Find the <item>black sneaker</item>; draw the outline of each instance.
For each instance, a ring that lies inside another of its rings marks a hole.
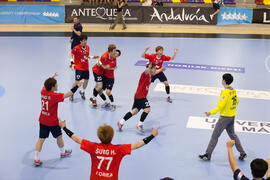
[[[203,154],[205,155],[200,155],[198,156],[201,160],[206,161],[210,161],[210,159],[207,154]]]
[[[85,92],[79,91],[79,95],[80,94],[82,99],[85,100]]]
[[[245,152],[244,154],[240,154],[239,158],[238,159],[242,161],[246,158],[247,158],[247,154]]]

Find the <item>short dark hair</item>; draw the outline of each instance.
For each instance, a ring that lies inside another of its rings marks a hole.
[[[227,73],[223,75],[222,78],[228,86],[229,85],[233,82],[233,76],[231,74]]]
[[[157,66],[156,65],[155,63],[151,63],[152,66],[149,68],[151,69]],[[146,64],[146,68],[148,68],[150,63],[149,62]]]
[[[121,55],[121,51],[119,49],[115,50],[119,53],[119,57]]]
[[[88,39],[87,35],[80,35],[79,39],[81,40],[79,41],[87,40]]]
[[[47,91],[51,91],[54,86],[55,86],[57,82],[55,78],[51,78],[51,77],[47,79],[46,79],[44,83],[44,85]]]
[[[104,124],[105,125],[100,126],[97,131],[97,134],[100,140],[103,144],[110,144],[114,135],[114,131],[112,127],[108,125]]]
[[[262,159],[257,159],[259,158],[255,159],[250,163],[250,165],[251,171],[254,178],[260,178],[264,177],[264,176],[266,173],[268,169],[268,165],[266,161]]]
[[[161,179],[159,180],[173,180],[175,179],[168,177],[166,177]]]

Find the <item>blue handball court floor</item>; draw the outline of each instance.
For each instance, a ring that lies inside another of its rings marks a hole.
[[[94,86],[93,76],[90,71],[90,78],[86,93],[87,98],[84,102],[76,92],[73,104],[67,99],[59,105],[58,114],[60,118],[67,120],[67,126],[79,136],[89,140],[99,142],[96,133],[97,127],[105,123],[112,126],[116,132],[112,144],[134,143],[149,135],[152,127],[160,127],[159,135],[150,143],[140,149],[133,151],[131,155],[124,158],[120,166],[119,175],[119,180],[156,180],[166,177],[171,177],[177,180],[183,179],[193,180],[197,179],[218,180],[232,179],[232,174],[227,157],[226,142],[229,138],[226,132],[222,134],[210,162],[203,162],[198,159],[198,155],[204,153],[210,139],[213,127],[219,115],[206,119],[203,112],[213,109],[217,104],[222,87],[221,78],[225,72],[230,72],[234,77],[233,87],[238,90],[238,94],[240,101],[237,112],[235,127],[237,133],[248,156],[243,162],[237,161],[237,165],[247,176],[252,177],[248,166],[254,158],[270,158],[270,146],[269,142],[270,134],[269,110],[270,106],[270,39],[230,38],[190,38],[128,37],[88,37],[88,43],[91,55],[102,55],[111,43],[116,44],[122,53],[118,60],[118,67],[115,73],[115,84],[112,92],[118,109],[113,112],[99,107],[95,109],[91,107],[89,100]],[[38,120],[41,109],[40,96],[40,91],[46,78],[55,72],[59,74],[56,78],[59,86],[59,92],[65,92],[70,89],[74,80],[74,72],[69,67],[69,56],[70,48],[69,37],[25,37],[21,36],[7,37],[1,36],[0,40],[1,46],[0,87],[0,114],[1,118],[0,137],[0,180],[72,180],[76,179],[85,180],[90,178],[91,161],[90,156],[80,149],[79,145],[75,143],[63,133],[65,148],[74,150],[72,156],[64,159],[59,159],[59,151],[55,139],[51,136],[45,141],[42,151],[39,156],[44,163],[42,167],[37,168],[33,166],[35,144],[38,138],[39,126]],[[173,103],[166,102],[166,95],[163,85],[157,81],[151,85],[148,97],[151,107],[151,111],[144,124],[146,131],[144,135],[138,134],[136,130],[136,125],[140,118],[140,113],[132,118],[126,123],[122,132],[118,132],[116,124],[131,108],[140,75],[143,71],[145,62],[141,56],[146,46],[150,46],[149,53],[153,53],[158,45],[163,45],[165,55],[172,56],[174,48],[178,48],[179,52],[174,61],[165,64],[167,68],[165,73],[171,86],[171,96]],[[89,60],[90,69],[96,61]],[[235,157],[238,158],[238,152],[234,149]],[[102,99],[98,99],[99,106]]]

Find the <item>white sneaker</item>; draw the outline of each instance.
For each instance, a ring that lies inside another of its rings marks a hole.
[[[210,14],[210,19],[213,20],[214,15]]]

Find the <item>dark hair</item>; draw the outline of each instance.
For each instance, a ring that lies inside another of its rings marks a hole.
[[[156,48],[156,52],[162,49],[163,51],[163,47],[161,46],[157,46]]]
[[[47,91],[51,91],[54,86],[55,86],[57,82],[56,79],[50,77],[50,79],[49,77],[46,81],[45,79],[44,85]]]
[[[229,85],[233,82],[233,76],[231,74],[227,73],[223,75],[222,78],[228,86]]]
[[[119,49],[115,50],[119,53],[119,57],[121,55],[121,51]]]
[[[152,66],[149,68],[151,69],[157,66],[156,65],[155,63],[151,63]],[[148,68],[150,63],[149,62],[146,64],[146,68]]]
[[[112,52],[115,48],[116,50],[116,45],[112,44],[111,43],[108,47],[108,52]]]
[[[79,37],[80,41],[87,40],[89,38],[85,35],[82,35]]]
[[[159,180],[173,180],[175,179],[168,177],[166,177],[161,179]]]
[[[114,131],[112,127],[108,125],[104,124],[105,125],[100,126],[97,131],[97,134],[100,140],[103,144],[110,144],[114,135]]]
[[[257,159],[259,158],[255,159],[250,163],[250,165],[251,171],[254,178],[260,178],[264,177],[264,176],[266,173],[268,169],[268,165],[266,161],[262,159]]]

